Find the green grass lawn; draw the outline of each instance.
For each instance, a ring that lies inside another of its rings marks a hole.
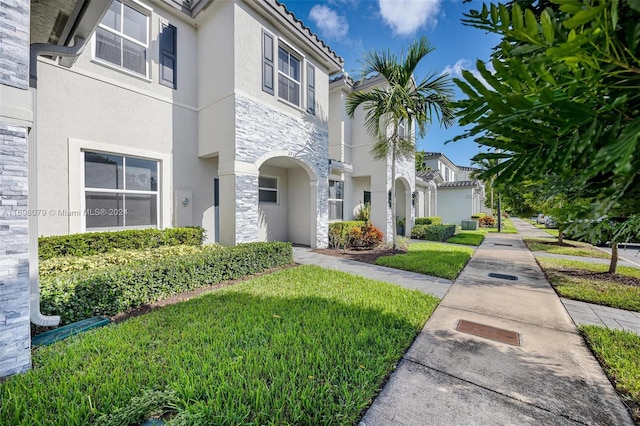
[[[557,241],[537,238],[529,238],[525,237],[524,240],[530,251],[541,251],[556,254],[577,256],[597,258],[611,258],[608,254],[586,243],[567,240],[564,240],[564,246],[558,246]]]
[[[501,222],[501,232],[507,234],[517,234],[518,232],[509,218],[503,218]],[[480,228],[483,229],[487,229],[487,232],[493,233],[497,233],[498,232],[497,225],[497,221],[496,223],[496,227],[494,228]]]
[[[589,345],[602,365],[607,374],[612,380],[616,388],[630,404],[636,423],[640,424],[640,336],[632,332],[617,330],[594,326],[581,326],[580,330],[584,334]]]
[[[419,292],[314,266],[301,266],[256,278],[114,325],[83,334],[34,351],[34,370],[11,378],[0,386],[0,424],[12,425],[33,424],[43,421],[56,425],[107,424],[138,425],[151,415],[163,415],[174,424],[345,424],[355,424],[437,305],[438,299]]]
[[[484,239],[484,233],[480,233],[476,231],[463,231],[458,233],[454,236],[450,238],[446,241],[448,243],[465,245],[478,246],[481,244]]]
[[[640,286],[623,284],[616,281],[615,277],[610,277],[603,275],[601,279],[593,275],[582,277],[573,272],[569,274],[566,272],[577,271],[589,271],[603,273],[608,270],[608,264],[597,264],[585,262],[550,258],[538,258],[537,260],[557,292],[562,296],[591,303],[640,312]],[[627,277],[640,279],[640,268],[618,266],[617,273],[619,280],[623,280]]]
[[[474,251],[471,247],[457,246],[435,242],[410,243],[407,253],[381,257],[376,260],[376,264],[380,265],[424,274],[449,279],[455,279],[467,263]]]

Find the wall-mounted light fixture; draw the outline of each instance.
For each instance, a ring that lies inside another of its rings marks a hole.
[[[412,206],[415,207],[417,200],[418,196],[418,192],[416,191],[415,190],[412,194]]]
[[[182,201],[182,203],[184,207],[188,207],[188,206],[191,202],[189,198],[187,197],[185,197]]]

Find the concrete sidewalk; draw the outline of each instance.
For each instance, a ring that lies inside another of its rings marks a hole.
[[[303,247],[293,247],[294,261],[300,264],[311,264],[323,267],[329,269],[337,270],[368,278],[399,285],[406,288],[418,290],[431,294],[439,298],[443,298],[451,286],[452,281],[443,278],[433,277],[422,274],[390,268],[386,267],[324,255],[312,252],[311,249]]]
[[[362,420],[361,425],[411,425],[568,424],[633,425],[631,418],[581,337],[566,311],[519,235],[489,234],[442,301]],[[520,341],[518,346],[494,340],[505,334],[488,326],[517,333]],[[488,338],[456,330],[461,320],[477,323],[475,333],[485,334]],[[489,272],[517,276],[517,281],[488,277]]]

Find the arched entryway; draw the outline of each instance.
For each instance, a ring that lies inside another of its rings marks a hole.
[[[411,219],[411,188],[409,182],[403,176],[396,179],[395,191],[396,189],[396,200],[395,198],[396,206],[396,225],[399,222],[403,224],[402,235],[407,235],[410,227]]]
[[[259,172],[258,241],[289,241],[295,244],[315,246],[317,241],[317,177],[310,167],[300,160],[289,156],[276,154],[257,162]]]

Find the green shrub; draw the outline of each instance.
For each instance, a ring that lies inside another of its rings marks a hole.
[[[371,211],[371,207],[370,203],[364,203],[359,209],[356,214],[355,216],[355,220],[358,221],[370,222]]]
[[[415,219],[415,225],[439,225],[442,223],[442,219],[440,217],[434,216],[432,217],[420,217]]]
[[[367,223],[363,221],[343,221],[341,222],[333,222],[329,224],[329,247],[336,249],[341,248],[345,248],[349,246],[349,234],[353,228],[360,228]]]
[[[480,226],[485,227],[495,227],[496,221],[496,219],[490,216],[485,216],[481,218],[478,220]]]
[[[241,277],[292,263],[292,248],[290,243],[273,242],[271,243],[251,243],[220,249],[214,246],[206,246],[196,253],[144,261],[100,269],[68,274],[59,274],[40,280],[42,313],[60,315],[64,324],[99,315],[109,316],[189,290],[203,286]]]
[[[202,251],[202,247],[186,245],[180,245],[176,246],[166,246],[153,249],[141,250],[129,250],[115,249],[108,253],[86,256],[64,256],[56,257],[39,262],[39,274],[41,278],[62,273],[73,273],[77,272],[133,263],[144,261],[156,260],[162,258],[192,254]],[[222,248],[221,246],[214,245],[206,247],[210,249]]]
[[[153,229],[128,230],[109,232],[97,232],[45,237],[39,237],[39,260],[44,260],[60,256],[86,256],[109,252],[115,249],[129,250],[134,249],[138,250],[155,248],[163,246],[186,245],[200,246],[204,238],[204,229],[199,227],[186,227],[182,228],[171,228],[163,230]]]
[[[456,227],[455,225],[417,225],[413,227],[411,236],[412,238],[443,242],[447,240],[455,235]]]
[[[376,227],[369,223],[366,223],[360,227],[354,227],[349,230],[347,247],[370,248],[376,247],[383,241],[383,233]]]
[[[479,213],[471,216],[471,219],[477,220],[487,216],[485,213]]]

